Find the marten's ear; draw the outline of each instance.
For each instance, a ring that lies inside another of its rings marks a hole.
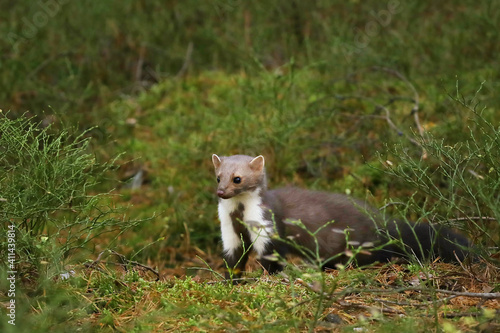
[[[213,154],[212,157],[212,161],[215,168],[216,169],[218,169],[220,167],[221,163],[221,159],[215,154]]]
[[[251,169],[259,172],[263,170],[265,162],[264,159],[265,158],[261,155],[260,155],[256,157],[249,163]]]

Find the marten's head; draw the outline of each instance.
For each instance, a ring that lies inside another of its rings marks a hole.
[[[228,199],[243,193],[250,192],[260,189],[265,189],[266,185],[266,178],[264,164],[265,164],[264,157],[261,155],[254,157],[243,155],[224,156],[220,157],[213,153],[212,158],[218,183],[217,194],[221,199]]]

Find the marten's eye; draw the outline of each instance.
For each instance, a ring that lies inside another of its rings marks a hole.
[[[220,183],[220,177],[218,175],[217,179],[217,183]]]
[[[239,177],[234,177],[233,180],[234,183],[237,184],[241,183],[241,178]]]

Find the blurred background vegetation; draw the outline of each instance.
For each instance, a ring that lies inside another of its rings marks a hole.
[[[68,165],[75,165],[79,179],[60,192],[60,206],[46,205],[34,195],[21,198],[38,206],[49,223],[37,224],[36,236],[39,242],[49,235],[61,243],[60,221],[87,228],[101,207],[88,198],[104,193],[112,193],[103,200],[113,209],[122,208],[121,214],[110,210],[91,246],[84,241],[88,260],[109,248],[158,268],[161,273],[182,276],[187,266],[200,265],[196,254],[218,269],[220,246],[211,154],[265,154],[271,187],[290,184],[317,189],[337,191],[367,199],[379,208],[390,200],[408,202],[407,218],[454,225],[488,247],[498,246],[500,143],[498,110],[500,106],[500,45],[499,40],[500,2],[463,0],[429,1],[240,1],[236,0],[184,1],[51,1],[0,2],[0,106],[4,119],[24,130],[34,126],[14,119],[28,118],[42,136],[33,135],[28,142],[51,136],[70,152],[60,177],[68,177]],[[12,199],[6,194],[27,191],[27,177],[34,177],[31,185],[41,187],[50,169],[28,173],[26,161],[11,169],[21,155],[1,160],[5,174],[0,191],[3,225],[10,220],[22,225],[31,217],[18,214],[25,206],[6,205]],[[72,204],[75,190],[80,199],[79,221],[63,210]],[[463,181],[458,187],[451,179],[459,173]],[[116,222],[123,230],[104,231]],[[73,254],[66,251],[59,255],[67,261]],[[438,191],[425,190],[428,183],[434,184]],[[37,266],[48,257],[40,254]],[[94,177],[87,187],[86,175]],[[447,166],[456,173],[443,173]]]

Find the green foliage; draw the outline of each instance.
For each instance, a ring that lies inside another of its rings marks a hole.
[[[492,111],[485,108],[479,109],[475,98],[468,101],[461,97],[457,87],[457,94],[454,100],[461,106],[460,115],[452,126],[461,126],[460,138],[438,137],[439,133],[430,133],[423,138],[419,138],[420,145],[429,158],[421,159],[400,145],[389,151],[393,157],[392,161],[386,162],[386,174],[417,191],[410,202],[412,210],[421,218],[430,219],[431,223],[443,224],[462,229],[476,241],[493,249],[498,249],[500,238],[500,129]],[[492,253],[487,253],[487,258]],[[476,94],[480,93],[481,87]]]
[[[96,237],[108,232],[122,233],[137,222],[129,221],[119,215],[119,211],[111,206],[104,195],[91,195],[90,191],[102,178],[113,162],[106,164],[98,164],[88,148],[89,138],[82,134],[73,137],[67,129],[55,134],[50,133],[51,128],[24,117],[13,120],[7,115],[0,116],[0,211],[1,231],[4,235],[8,227],[12,225],[15,231],[16,259],[19,272],[51,277],[63,272],[61,266],[69,255],[77,255],[76,249],[83,249]],[[7,240],[2,237],[2,253],[7,247]]]
[[[58,209],[69,208],[74,202],[78,205],[84,196],[86,188],[95,184],[94,176],[91,170],[96,166],[93,156],[87,152],[88,140],[82,136],[72,139],[66,131],[56,135],[49,135],[49,127],[42,129],[32,119],[22,118],[13,121],[3,115],[0,124],[2,153],[0,159],[2,196],[5,200],[2,211],[2,218],[7,219],[11,218],[19,221],[18,226],[34,236],[41,234],[45,228],[51,211]]]

